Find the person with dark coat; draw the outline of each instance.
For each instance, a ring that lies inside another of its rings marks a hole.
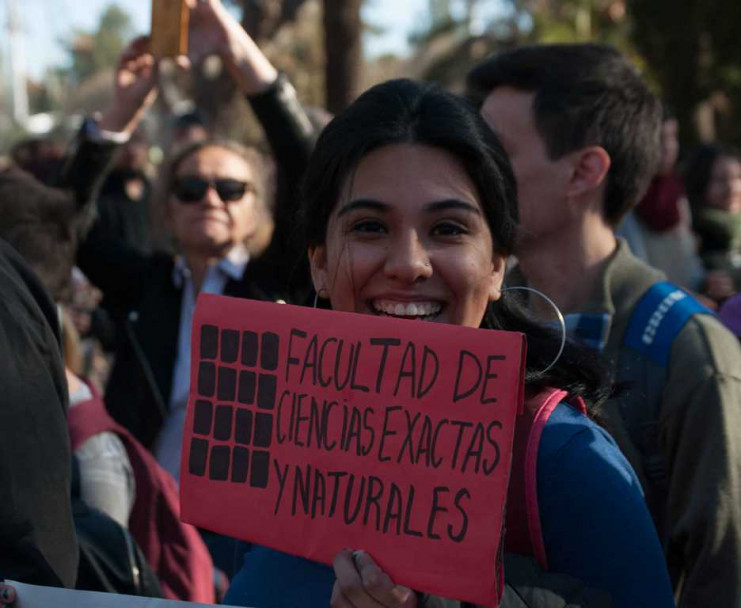
[[[126,144],[118,152],[112,169],[102,187],[97,203],[99,219],[107,232],[145,254],[152,252],[152,185],[148,174],[149,164],[149,143],[141,129],[137,129]]]
[[[190,328],[195,298],[201,292],[260,299],[297,301],[305,297],[309,285],[308,274],[296,270],[305,256],[292,247],[269,246],[263,255],[249,255],[245,245],[263,214],[265,185],[259,155],[230,141],[211,140],[195,143],[175,156],[168,172],[168,220],[179,246],[179,256],[159,251],[146,256],[107,234],[96,223],[78,253],[78,266],[100,288],[117,322],[120,341],[112,374],[106,390],[106,404],[112,416],[147,447],[153,450],[164,467],[178,478],[181,433],[189,383],[189,356]],[[192,13],[191,43],[196,53],[200,44],[220,54],[263,126],[278,163],[292,182],[297,184],[313,145],[314,130],[288,81],[275,70],[249,36],[218,1],[199,3]],[[151,82],[135,96],[118,98],[123,120],[96,126],[100,131],[115,132],[136,127],[127,117],[142,116],[155,85]],[[116,144],[88,136],[82,138],[77,157],[111,155]],[[154,59],[142,46],[131,65],[151,65]],[[293,214],[284,210],[273,233],[284,233]]]
[[[99,507],[101,517],[109,516],[129,528],[160,577],[166,597],[207,602],[213,601],[213,579],[211,563],[207,550],[195,529],[180,522],[177,492],[173,480],[155,464],[143,447],[127,436],[124,442],[112,433],[117,429],[104,412],[102,403],[86,404],[80,381],[68,370],[66,381],[62,370],[62,420],[65,431],[63,447],[55,454],[44,452],[44,470],[54,478],[46,479],[52,499],[36,494],[34,508],[56,509],[64,516],[65,510],[54,502],[55,483],[67,481],[65,496],[68,514],[70,509],[69,476],[65,478],[58,470],[62,463],[69,465],[69,432],[79,467],[79,497],[92,508]],[[75,251],[80,239],[85,240],[94,215],[97,190],[106,174],[115,146],[102,141],[95,145],[82,142],[68,161],[56,189],[43,184],[33,176],[13,167],[0,172],[0,237],[6,238],[35,273],[40,283],[57,303],[64,303],[69,297]],[[139,61],[143,41],[136,41],[124,53],[116,75],[115,101],[102,116],[101,122],[127,134],[138,120],[137,116],[152,97],[150,93],[153,74],[151,62]],[[29,400],[36,386],[43,387],[43,367],[34,376],[30,361],[23,366],[9,365],[7,370],[19,387],[1,385],[9,399],[22,403]],[[21,418],[9,419],[3,428],[12,429],[50,449],[56,446],[52,415],[35,415],[34,420],[49,419],[50,423],[36,431]],[[136,499],[119,489],[123,469],[132,465],[137,478]],[[23,479],[23,463],[35,463],[31,453],[24,458],[0,460],[12,464],[7,470],[19,470],[18,479]],[[9,334],[4,342],[24,354],[22,337]],[[52,344],[41,344],[42,334],[34,336],[44,353],[53,353]],[[85,543],[81,542],[82,565],[89,571]],[[57,312],[50,301],[55,330],[58,334]],[[61,349],[58,343],[55,349],[63,370]],[[86,125],[82,131],[91,139],[91,125]],[[68,420],[64,421],[68,402],[72,405]],[[13,315],[24,321],[24,310]],[[29,473],[28,478],[33,489],[33,476]],[[76,558],[68,561],[76,569]]]
[[[78,553],[70,499],[70,450],[66,424],[67,390],[61,353],[60,333],[55,306],[39,280],[17,252],[0,237],[0,393],[0,485],[2,492],[0,503],[0,577],[36,585],[75,587]]]
[[[0,444],[0,486],[3,490],[0,502],[0,576],[33,584],[74,587],[77,572],[78,554],[70,500],[70,449],[66,423],[68,396],[62,357],[60,327],[52,297],[59,300],[69,295],[69,282],[77,243],[91,223],[94,194],[103,178],[110,159],[103,154],[84,157],[73,157],[66,167],[64,182],[59,189],[45,187],[34,176],[12,165],[0,169],[0,359],[0,429],[4,430]]]
[[[0,429],[4,430],[0,444],[0,485],[3,497],[0,501],[0,576],[33,584],[74,587],[77,572],[78,554],[70,500],[70,450],[66,424],[68,400],[57,311],[51,298],[63,298],[68,292],[74,251],[80,236],[90,224],[90,209],[94,191],[98,187],[107,163],[106,159],[93,156],[82,166],[76,162],[69,163],[65,189],[56,190],[42,186],[36,178],[15,166],[5,166],[0,171],[0,350]]]

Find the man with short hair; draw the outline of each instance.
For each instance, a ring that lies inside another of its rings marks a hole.
[[[549,295],[566,315],[570,332],[607,354],[613,366],[616,381],[625,388],[600,413],[639,475],[663,544],[681,606],[738,606],[741,595],[741,356],[738,341],[688,295],[664,281],[663,275],[634,258],[626,243],[615,238],[614,228],[643,195],[659,161],[660,105],[625,57],[611,47],[595,44],[526,46],[493,56],[474,68],[468,78],[469,95],[479,104],[482,116],[500,138],[511,159],[518,182],[521,226],[516,250],[519,266],[511,276]],[[548,313],[547,305],[535,297],[530,299],[533,310]]]

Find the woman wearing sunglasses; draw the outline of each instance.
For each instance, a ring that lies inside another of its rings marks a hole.
[[[289,248],[274,246],[259,254],[247,252],[253,236],[270,222],[266,201],[265,172],[260,154],[229,140],[207,140],[181,150],[171,162],[165,175],[166,223],[176,245],[176,255],[162,252],[142,256],[94,226],[79,252],[78,263],[85,273],[104,293],[104,304],[117,320],[117,342],[114,366],[106,390],[106,405],[112,416],[156,455],[158,460],[175,478],[179,477],[181,439],[189,387],[191,326],[195,302],[200,292],[267,300],[296,300],[309,282],[296,272],[297,258]],[[249,36],[217,0],[205,0],[193,6],[190,40],[195,54],[218,53],[260,121],[286,181],[295,185],[309,157],[314,132],[289,83],[275,70]],[[127,116],[140,116],[152,96],[141,91],[138,96],[120,94],[118,102]],[[153,58],[142,48],[137,56],[128,58],[134,72],[152,64]],[[280,218],[291,220],[294,209],[280,209]],[[287,230],[279,221],[274,232]],[[107,123],[100,128],[112,130]]]

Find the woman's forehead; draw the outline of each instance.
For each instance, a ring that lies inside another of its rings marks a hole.
[[[240,154],[227,148],[218,146],[209,146],[198,149],[182,160],[177,169],[177,174],[182,175],[188,173],[202,173],[246,178],[252,175],[252,167],[250,162]]]
[[[341,200],[347,201],[357,197],[372,197],[392,203],[400,203],[420,199],[435,199],[460,198],[478,202],[476,187],[460,161],[452,154],[441,148],[418,144],[403,143],[390,145],[375,149],[363,157],[344,182],[341,194]]]

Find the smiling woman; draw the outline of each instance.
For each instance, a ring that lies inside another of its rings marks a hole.
[[[319,289],[328,291],[333,309],[428,320],[478,328],[489,301],[499,300],[505,265],[505,256],[495,252],[475,186],[456,157],[441,149],[415,144],[394,144],[371,152],[361,162],[345,189],[347,203],[338,205],[329,222],[326,243],[312,248],[311,257],[315,283]]]
[[[543,569],[568,575],[613,594],[614,606],[673,606],[669,581],[661,549],[635,474],[608,434],[585,415],[584,400],[596,408],[609,392],[600,356],[569,341],[559,358],[560,335],[528,318],[512,295],[502,289],[506,259],[515,241],[518,211],[514,174],[500,143],[475,110],[465,102],[433,86],[398,79],[371,88],[331,122],[321,134],[305,175],[302,211],[315,289],[323,302],[335,310],[525,333],[528,340],[525,413],[518,417],[503,550],[535,557]],[[226,603],[249,606],[325,606],[363,608],[459,605],[421,595],[395,584],[367,552],[344,550],[337,555],[331,568],[262,547],[252,547],[226,598]],[[521,594],[508,605],[506,592],[501,606],[547,606],[551,603],[525,603]],[[526,470],[524,449],[538,465]],[[538,489],[526,499],[525,483]],[[537,587],[531,569],[528,582]]]
[[[187,147],[174,158],[166,175],[167,189],[170,195],[167,201],[166,218],[182,254],[186,259],[197,290],[199,290],[207,268],[234,248],[240,246],[244,247],[256,229],[259,221],[270,222],[269,214],[265,212],[263,176],[261,157],[256,151],[227,140],[206,140]]]

